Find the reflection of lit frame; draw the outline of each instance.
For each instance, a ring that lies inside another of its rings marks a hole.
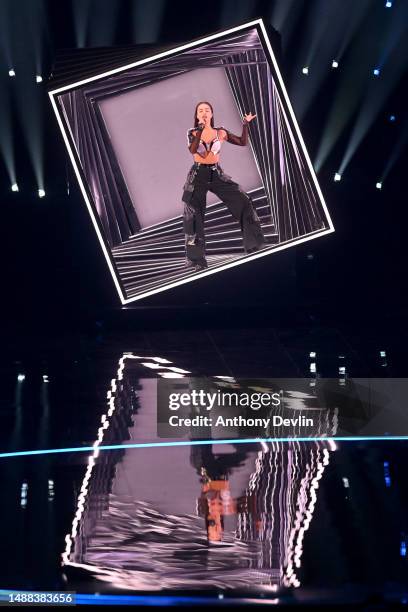
[[[327,438],[324,430],[328,423],[325,418],[319,424],[323,429],[318,438],[314,437],[265,438],[228,440],[218,439],[169,442],[140,444],[146,447],[205,445],[241,443],[259,444],[262,450],[258,452],[255,468],[249,479],[247,490],[253,492],[260,474],[260,457],[274,457],[270,464],[270,479],[276,470],[276,455],[281,452],[295,454],[298,471],[304,463],[304,478],[300,479],[290,471],[285,471],[272,489],[279,498],[289,490],[294,491],[294,484],[298,484],[299,488],[294,505],[296,512],[282,518],[279,532],[282,546],[286,543],[286,566],[281,577],[283,586],[301,586],[296,572],[301,566],[304,536],[311,523],[315,509],[320,481],[329,462],[331,452],[336,450],[337,446],[333,438]],[[93,452],[88,458],[88,463],[78,498],[76,510],[70,533],[65,536],[65,549],[61,556],[61,564],[66,568],[79,568],[93,572],[98,571],[112,582],[116,574],[107,566],[102,569],[92,564],[87,564],[80,561],[84,551],[83,541],[87,540],[83,531],[83,526],[89,516],[99,508],[90,502],[92,491],[92,480],[97,480],[94,469],[101,460],[100,450],[117,447],[118,451],[139,445],[118,444],[112,446],[103,444],[105,435],[109,433],[117,415],[122,409],[129,416],[135,413],[129,408],[120,396],[130,388],[123,384],[129,361],[152,370],[159,376],[164,377],[168,374],[172,374],[179,379],[192,372],[176,367],[167,358],[135,355],[126,351],[119,360],[116,378],[112,379],[107,395],[108,411],[102,415],[97,439],[93,445]],[[105,477],[97,488],[98,497],[111,493],[111,481]],[[261,498],[266,512],[273,512],[274,506],[268,506],[265,492]],[[107,457],[106,461],[113,457],[113,463],[120,459],[116,453]],[[213,376],[214,379],[231,380],[231,377]],[[287,541],[284,533],[289,530],[289,537]],[[285,562],[285,556],[281,555],[282,566]],[[302,442],[313,442],[303,446]],[[133,396],[134,390],[131,385],[130,389]],[[237,531],[241,527],[238,522]]]
[[[333,226],[302,137],[279,71],[265,27],[260,19],[203,38],[154,55],[121,67],[106,71],[101,74],[83,79],[71,84],[60,87],[50,91],[49,95],[71,160],[84,198],[104,254],[106,259],[122,304],[128,303],[159,292],[194,280],[202,276],[206,276],[230,267],[239,265],[247,261],[265,256],[271,253],[334,231]],[[274,246],[259,252],[227,262],[194,275],[168,282],[164,281],[161,285],[152,289],[148,289],[132,297],[127,297],[125,288],[111,251],[103,234],[102,226],[84,177],[78,155],[67,125],[58,103],[58,95],[80,87],[86,84],[141,65],[154,62],[169,56],[181,53],[189,49],[201,46],[212,41],[223,39],[234,33],[250,29],[256,27],[264,51],[270,54],[266,56],[277,82],[279,94],[283,99],[290,118],[295,137],[297,138],[320,204],[325,216],[325,224],[303,236],[281,241],[278,246]]]

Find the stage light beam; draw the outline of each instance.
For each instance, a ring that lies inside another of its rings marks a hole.
[[[155,42],[158,40],[164,17],[166,4],[164,0],[157,0],[151,3],[147,12],[142,2],[132,2],[132,11],[133,33],[134,41],[138,43],[150,43]]]
[[[336,85],[337,91],[333,98],[324,129],[318,146],[314,164],[316,171],[320,171],[358,108],[360,101],[364,96],[366,91],[366,76],[373,78],[371,68],[367,69],[371,62],[375,62],[373,69],[377,64],[377,60],[373,60],[373,52],[371,41],[376,40],[373,36],[369,26],[369,17],[372,13],[371,0],[363,0],[353,4],[352,12],[347,7],[347,3],[342,3],[345,9],[339,12],[339,6],[335,3],[334,13],[336,21],[332,19],[331,24],[336,23],[334,30],[339,29],[341,40],[330,54],[327,61],[334,60],[341,64],[341,70]],[[365,35],[356,35],[361,28]],[[318,6],[332,3],[317,3]],[[347,47],[351,50],[346,54]],[[304,97],[302,90],[299,94]]]
[[[382,182],[377,182],[376,184],[376,188],[380,190],[382,189]]]
[[[342,177],[341,178],[341,174],[337,173],[335,173],[334,177],[334,181],[337,182],[339,182],[340,181]]]
[[[332,68],[338,68],[339,64],[336,60],[333,60],[332,63]]]
[[[304,75],[308,75],[309,71],[309,68],[306,66],[302,68],[302,72]]]
[[[44,80],[43,79],[41,75],[36,75],[36,83],[40,83]]]
[[[40,188],[39,190],[38,188],[38,196],[41,198],[45,197],[45,190]]]
[[[18,184],[17,183],[13,183],[11,186],[11,190],[14,192],[18,192],[19,190]]]
[[[381,82],[375,81],[378,77],[372,78],[366,89],[364,99],[361,104],[349,140],[344,156],[339,168],[339,173],[343,173],[347,167],[360,144],[375,120],[387,98],[390,94],[405,72],[406,64],[404,51],[405,47],[404,28],[404,15],[396,12],[393,18],[394,28],[387,38],[380,62],[377,65],[376,71],[380,72],[381,66]],[[387,69],[383,74],[382,70],[386,61]],[[380,175],[380,179],[383,183],[384,175]]]
[[[9,76],[11,77],[15,77],[16,75],[15,71],[14,69],[10,69],[8,72]]]
[[[405,151],[408,140],[408,121],[406,120],[405,124],[402,130],[399,134],[398,139],[394,146],[390,156],[387,162],[383,172],[380,178],[381,183],[383,183],[401,155],[403,151]]]
[[[380,74],[380,70],[379,68],[375,68],[373,71],[373,75],[375,76],[379,76]]]

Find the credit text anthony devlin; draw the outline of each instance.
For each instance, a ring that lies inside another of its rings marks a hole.
[[[218,416],[216,419],[202,415],[191,418],[180,417],[176,415],[172,415],[169,419],[170,426],[175,427],[210,427],[214,425],[216,427],[261,427],[265,429],[271,426],[276,427],[284,426],[285,427],[294,427],[298,426],[305,427],[314,427],[314,422],[313,418],[308,418],[302,415],[296,418],[285,418],[279,415],[275,415],[270,418],[249,418],[241,416],[229,417]]]

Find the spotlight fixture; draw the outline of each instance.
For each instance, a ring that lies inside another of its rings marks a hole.
[[[392,2],[391,0],[387,0],[385,4],[386,9],[387,8],[391,8],[392,6]]]
[[[36,81],[37,83],[41,83],[43,80],[42,76],[40,75],[36,75]]]
[[[339,65],[337,61],[335,60],[333,60],[332,63],[332,68],[338,68]]]
[[[380,190],[382,189],[382,182],[377,182],[376,184],[376,188]]]
[[[41,199],[42,198],[45,196],[45,190],[40,188],[39,190],[38,188],[38,195]]]
[[[53,500],[55,495],[54,486],[54,481],[49,479],[48,482],[48,501],[52,501]]]
[[[18,377],[17,378],[19,382],[23,382],[25,379],[25,375],[23,374],[18,374]]]
[[[18,184],[17,183],[13,183],[11,186],[11,190],[14,192],[18,192],[19,190]]]
[[[337,182],[341,180],[341,174],[337,173],[335,173],[334,177],[334,181]]]
[[[396,116],[394,115],[390,115],[389,117],[389,121],[391,122],[395,122],[396,118]]]
[[[48,375],[43,375],[43,381],[44,383],[48,383],[49,382]]]
[[[27,482],[23,482],[21,488],[21,498],[20,503],[23,508],[27,506],[27,502],[28,486]]]
[[[15,72],[14,69],[10,69],[8,72],[8,73],[10,77],[14,77],[15,76]]]
[[[379,76],[380,74],[380,70],[379,68],[375,68],[373,71],[373,75],[375,76]]]
[[[306,66],[302,68],[302,73],[305,75],[307,75],[309,71],[309,68]]]

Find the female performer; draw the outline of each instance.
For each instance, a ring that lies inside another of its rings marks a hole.
[[[185,236],[186,258],[186,266],[198,271],[206,269],[204,223],[207,191],[213,192],[222,200],[236,220],[240,222],[245,252],[250,253],[256,251],[264,244],[264,238],[259,218],[256,213],[252,202],[248,194],[241,190],[238,184],[225,174],[219,164],[220,150],[223,142],[226,141],[236,145],[245,146],[248,141],[248,124],[257,116],[250,113],[244,116],[242,133],[240,137],[233,134],[223,127],[214,128],[213,106],[209,103],[204,101],[197,104],[194,115],[194,128],[188,130],[188,143],[189,151],[194,155],[194,163],[188,174],[182,197],[184,203],[183,226]]]

